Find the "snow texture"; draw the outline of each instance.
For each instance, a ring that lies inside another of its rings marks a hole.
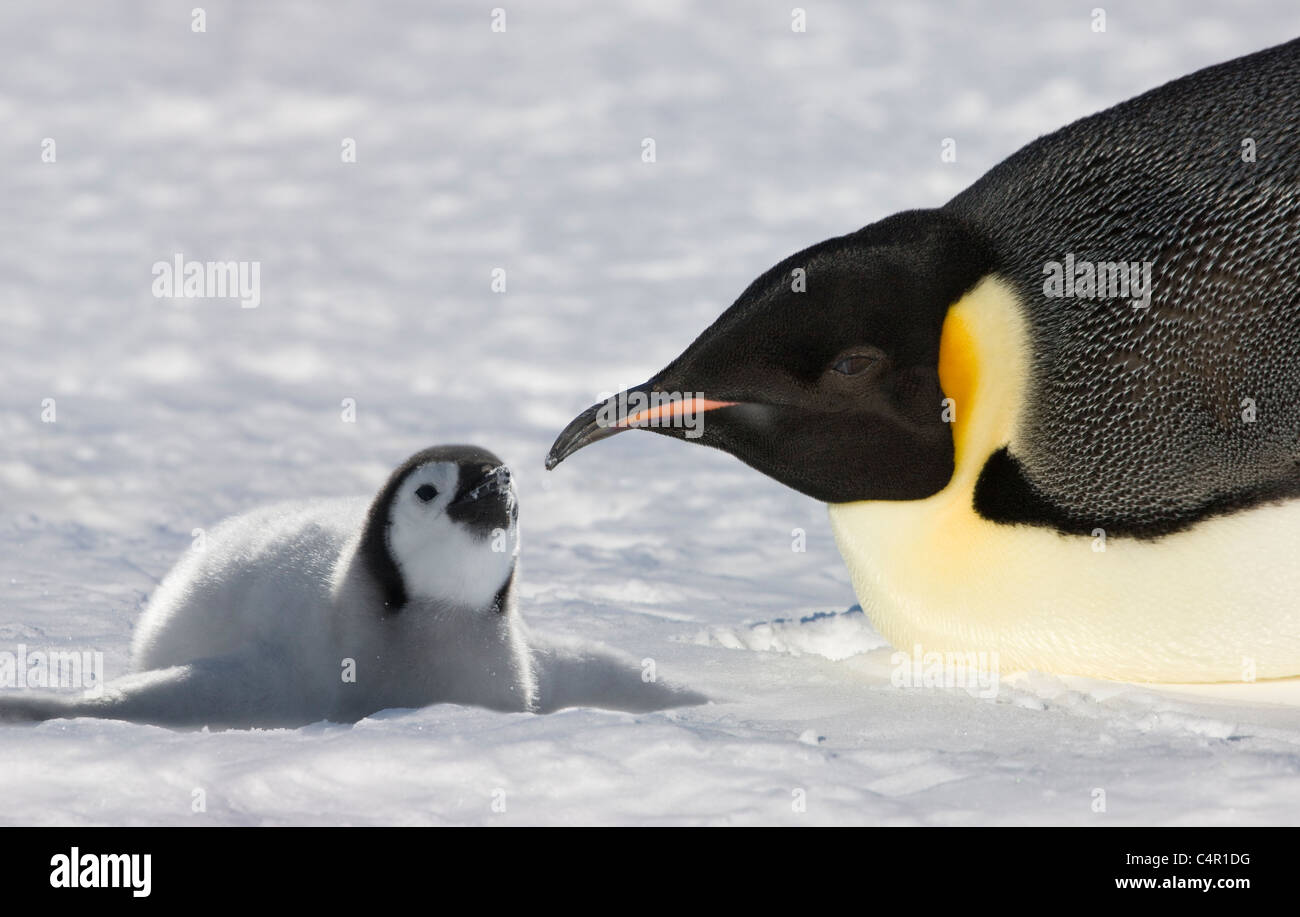
[[[428,444],[472,441],[499,453],[514,469],[522,507],[521,606],[552,680],[544,716],[446,705],[294,730],[198,732],[86,719],[0,727],[0,822],[11,824],[623,823],[928,824],[1294,823],[1300,819],[1300,708],[1034,675],[1004,681],[996,697],[890,686],[890,653],[855,604],[822,507],[754,473],[729,456],[631,432],[543,472],[543,456],[560,427],[602,393],[640,382],[678,352],[760,272],[792,251],[906,208],[938,205],[1031,138],[1194,69],[1264,47],[1300,32],[1300,13],[1289,0],[1190,5],[1171,1],[1106,3],[1106,32],[1092,32],[1089,4],[810,3],[805,34],[791,31],[790,4],[566,1],[507,5],[507,32],[492,32],[490,4],[205,2],[206,33],[191,31],[190,4],[52,1],[0,9],[0,190],[5,234],[0,268],[0,647],[101,650],[109,677],[126,672],[133,622],[160,578],[204,530],[231,514],[288,498],[372,494],[399,460]],[[259,260],[262,301],[154,298],[150,267],[179,253],[198,261]],[[958,141],[955,164],[938,158],[946,137]],[[343,138],[356,140],[356,163],[341,162]],[[656,163],[642,162],[642,139],[656,140]],[[56,141],[56,163],[41,162],[44,138]],[[491,290],[493,269],[506,269],[506,292]]]

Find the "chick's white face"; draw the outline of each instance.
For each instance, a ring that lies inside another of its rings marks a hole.
[[[479,608],[489,604],[512,574],[518,551],[517,501],[507,468],[494,463],[435,461],[413,468],[396,490],[389,507],[387,545],[411,600],[431,600]]]

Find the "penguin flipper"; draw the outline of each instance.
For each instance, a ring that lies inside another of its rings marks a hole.
[[[266,684],[266,663],[249,656],[202,659],[187,664],[130,674],[106,684],[98,696],[39,694],[0,696],[0,723],[38,722],[51,719],[89,717],[184,728],[215,728],[300,725],[323,717],[295,715],[283,702],[283,695]]]

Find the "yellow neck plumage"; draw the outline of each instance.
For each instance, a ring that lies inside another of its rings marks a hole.
[[[1031,343],[1019,301],[1008,283],[990,275],[950,308],[942,333],[938,371],[953,429],[956,469],[947,487],[927,499],[912,501],[865,501],[829,506],[832,527],[860,602],[875,627],[898,649],[908,652],[996,652],[1003,674],[1025,669],[1126,680],[1174,682],[1227,682],[1300,675],[1300,566],[1294,563],[1294,546],[1300,543],[1300,500],[1210,519],[1186,531],[1157,540],[1066,536],[1044,526],[996,524],[977,515],[973,505],[974,487],[988,456],[1004,446],[1023,460],[1019,427],[1032,396]]]
[[[1013,291],[1003,280],[989,276],[950,308],[942,328],[938,368],[942,390],[951,403],[945,405],[952,423],[956,470],[953,483],[970,471],[976,475],[989,455],[1011,441],[1026,381],[1029,344]]]

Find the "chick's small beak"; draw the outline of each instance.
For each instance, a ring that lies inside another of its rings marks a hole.
[[[511,483],[511,475],[509,469],[504,464],[491,468],[484,469],[481,476],[471,478],[463,485],[450,505],[459,506],[472,503],[491,493],[508,493]]]

